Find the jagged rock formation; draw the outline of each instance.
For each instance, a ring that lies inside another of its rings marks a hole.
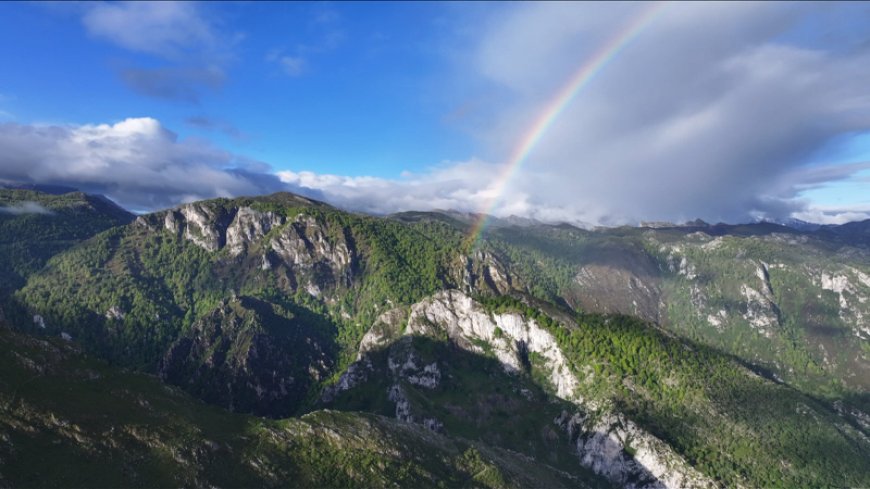
[[[230,255],[236,256],[246,252],[251,245],[259,241],[272,229],[285,223],[285,218],[272,212],[260,212],[246,206],[239,208],[233,220],[228,227],[226,233],[226,243],[229,248]]]
[[[553,422],[565,431],[574,443],[583,465],[625,488],[673,488],[716,487],[714,483],[700,474],[679,458],[665,457],[661,455],[670,451],[669,447],[663,442],[641,430],[637,425],[618,413],[610,413],[604,414],[595,419],[591,416],[579,414],[572,415],[564,412]],[[634,455],[628,454],[629,449]]]
[[[442,292],[411,306],[404,332],[398,328],[402,321],[398,309],[382,315],[361,343],[360,360],[349,369],[327,396],[330,400],[340,391],[350,390],[367,379],[359,373],[372,369],[366,353],[390,345],[389,368],[394,377],[419,386],[433,389],[441,378],[437,363],[422,365],[407,348],[409,336],[446,337],[450,342],[468,351],[483,355],[487,349],[499,360],[507,373],[516,373],[530,368],[530,354],[537,357],[535,368],[545,373],[547,380],[557,397],[574,403],[585,412],[595,412],[595,416],[580,415],[555,421],[575,445],[579,462],[596,473],[626,487],[648,488],[661,487],[713,487],[713,483],[694,469],[665,443],[644,431],[625,417],[613,412],[598,402],[581,398],[576,391],[579,382],[572,372],[554,337],[540,326],[516,313],[490,314],[466,294],[456,290]],[[396,418],[415,422],[412,405],[398,382],[390,386],[389,397],[396,405]],[[437,419],[426,419],[424,423],[444,428]]]
[[[710,483],[686,463],[730,484],[765,485],[777,480],[813,480],[820,485],[864,482],[859,472],[849,470],[866,443],[862,398],[848,397],[869,385],[867,352],[870,282],[866,249],[818,242],[810,235],[699,225],[685,228],[581,230],[567,226],[501,226],[475,250],[466,248],[461,226],[448,219],[385,219],[346,213],[294,196],[207,200],[139,218],[133,225],[111,229],[56,258],[13,297],[19,303],[3,310],[25,329],[82,344],[93,355],[149,372],[223,408],[280,417],[315,407],[314,394],[330,383],[321,400],[344,409],[390,415],[409,429],[465,436],[566,468],[586,467],[615,483],[632,487],[693,487]],[[845,463],[802,451],[817,445],[829,446]],[[814,400],[788,391],[788,385],[798,386],[821,395]],[[254,470],[268,477],[271,463],[256,459]],[[648,324],[621,316],[600,316],[596,312],[627,314],[649,320]],[[841,396],[836,415],[824,399]],[[711,353],[710,345],[740,359]],[[776,426],[757,422],[776,418]],[[337,372],[356,355],[357,362]]]
[[[193,203],[139,219],[136,224],[156,231],[161,220],[163,229],[210,252],[226,251],[229,256],[242,261],[246,256],[255,259],[261,271],[272,271],[281,276],[285,286],[293,290],[300,288],[315,297],[331,292],[335,287],[349,287],[353,280],[354,269],[358,266],[359,257],[352,237],[346,229],[332,227],[326,223],[301,211],[291,218],[272,211],[261,211],[245,205],[236,207],[199,203]],[[313,204],[306,199],[294,196],[301,204]]]
[[[822,272],[817,282],[821,289],[837,294],[837,300],[839,307],[839,317],[846,323],[852,325],[853,334],[863,340],[870,340],[870,323],[867,308],[870,295],[870,275],[852,267],[847,267],[834,273]]]
[[[0,368],[0,484],[4,487],[216,487],[451,487],[468,486],[497,489],[534,487],[594,488],[563,472],[519,454],[459,438],[450,438],[419,426],[369,414],[319,411],[295,418],[274,420],[232,414],[205,407],[177,390],[164,387],[152,377],[117,369],[84,357],[75,344],[28,337],[0,327]]]
[[[282,262],[292,269],[312,276],[306,285],[312,296],[320,295],[321,289],[335,287],[336,285],[349,286],[352,279],[352,265],[355,259],[353,253],[352,242],[344,232],[331,240],[326,234],[325,227],[310,216],[299,215],[293,222],[283,228],[269,243],[269,247]]]
[[[188,240],[209,251],[215,251],[223,247],[226,242],[226,229],[233,216],[226,209],[202,204],[195,203],[181,206],[178,209],[167,211],[164,218],[164,227],[171,232],[181,236]]]
[[[437,337],[443,333],[463,349],[482,354],[484,350],[475,340],[482,341],[491,346],[496,356],[507,371],[520,371],[528,366],[530,353],[539,354],[544,360],[543,370],[549,373],[549,380],[559,397],[569,400],[576,400],[575,388],[578,380],[568,371],[567,362],[556,344],[555,339],[532,321],[527,321],[518,314],[513,313],[493,315],[488,314],[468,296],[458,291],[453,290],[443,292],[412,306],[404,334],[409,335],[413,334]]]
[[[456,282],[463,284],[464,290],[469,291],[486,291],[499,294],[504,294],[514,290],[518,290],[522,288],[517,279],[509,271],[499,258],[491,252],[483,250],[476,250],[471,256],[460,255],[459,260],[459,267],[461,279]]]

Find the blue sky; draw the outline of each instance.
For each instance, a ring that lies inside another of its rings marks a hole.
[[[470,136],[448,121],[452,101],[436,89],[440,74],[452,69],[439,51],[446,17],[458,15],[453,7],[434,4],[309,4],[305,3],[203,4],[198,9],[224,31],[218,47],[227,58],[219,62],[225,78],[213,86],[206,82],[194,88],[196,100],[148,96],[132,90],[117,73],[126,68],[157,68],[199,64],[193,59],[177,62],[152,53],[137,52],[87,31],[78,8],[52,4],[0,4],[0,58],[6,60],[0,90],[4,95],[3,110],[18,122],[99,123],[139,116],[155,117],[181,136],[207,137],[225,148],[271,163],[275,168],[304,167],[351,175],[390,176],[447,159],[461,159],[473,151]],[[300,59],[298,72],[288,72],[280,58]],[[208,119],[213,128],[193,127],[188,120]]]
[[[106,195],[135,210],[146,211],[200,198],[292,190],[319,197],[344,207],[379,213],[411,209],[449,208],[479,212],[498,194],[497,215],[514,214],[546,220],[611,224],[649,219],[730,221],[791,216],[830,223],[870,216],[870,33],[870,7],[865,4],[756,4],[744,3],[670,4],[572,100],[504,187],[494,186],[508,156],[559,89],[644,8],[633,3],[158,3],[0,3],[0,180],[68,184]]]

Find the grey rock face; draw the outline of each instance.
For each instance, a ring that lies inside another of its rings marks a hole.
[[[236,256],[241,254],[246,251],[250,245],[259,241],[273,228],[280,226],[284,223],[284,217],[275,214],[271,212],[260,212],[248,207],[241,207],[237,211],[233,220],[228,227],[226,231],[226,245],[229,249],[231,255]]]
[[[227,255],[241,260],[250,254],[259,262],[258,268],[265,273],[280,267],[287,272],[290,287],[295,289],[300,287],[314,297],[329,296],[331,289],[338,287],[348,287],[352,283],[355,264],[359,260],[349,230],[328,225],[312,216],[301,213],[291,220],[275,212],[264,212],[245,206],[230,209],[201,203],[184,205],[166,212],[162,216],[162,228],[208,251],[214,252],[226,249]],[[153,229],[158,225],[155,220],[141,219],[142,225]]]
[[[554,337],[533,321],[515,313],[491,314],[467,295],[459,291],[442,291],[410,307],[405,330],[402,334],[394,324],[402,324],[399,310],[390,311],[375,324],[361,347],[361,358],[366,359],[365,351],[393,340],[388,361],[389,370],[393,378],[428,389],[437,388],[440,381],[440,370],[437,363],[426,364],[415,357],[412,350],[403,347],[412,334],[440,338],[446,333],[451,342],[468,351],[483,353],[479,344],[485,342],[507,372],[516,372],[523,368],[523,353],[536,353],[541,360],[540,367],[546,371],[548,379],[558,397],[576,404],[582,412],[595,412],[595,417],[564,415],[555,421],[571,438],[579,463],[618,484],[632,488],[688,488],[715,487],[714,483],[694,469],[665,443],[643,430],[631,421],[597,402],[581,398],[575,390],[580,381],[572,372]],[[439,427],[437,420],[416,419],[412,411],[413,407],[399,381],[388,388],[388,398],[396,404],[396,416],[400,419]]]
[[[411,347],[411,337],[404,337],[390,347],[387,363],[388,370],[392,379],[393,383],[388,389],[388,399],[396,404],[396,418],[402,421],[420,424],[433,431],[444,432],[444,427],[442,422],[433,417],[423,418],[412,413],[412,405],[402,386],[405,383],[432,390],[440,386],[441,372],[436,361],[424,365]]]
[[[176,209],[167,211],[164,217],[164,227],[171,232],[181,236],[201,247],[209,251],[217,251],[225,244],[225,223],[228,217],[224,210],[216,210],[209,206],[199,203],[184,205]]]
[[[321,396],[321,400],[328,403],[332,401],[342,392],[347,391],[363,383],[368,380],[369,376],[374,370],[371,360],[367,356],[351,364],[335,384],[326,388]]]
[[[487,251],[477,250],[472,256],[460,256],[458,283],[463,284],[464,290],[468,292],[477,291],[489,291],[504,294],[517,287],[516,280],[497,256]]]

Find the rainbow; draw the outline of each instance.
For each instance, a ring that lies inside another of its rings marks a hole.
[[[612,60],[654,20],[668,2],[654,2],[647,5],[625,25],[623,29],[611,38],[590,58],[582,65],[546,106],[518,144],[514,149],[492,187],[494,191],[473,224],[468,238],[469,250],[473,249],[483,232],[489,216],[498,203],[509,182],[550,127],[582,89]]]

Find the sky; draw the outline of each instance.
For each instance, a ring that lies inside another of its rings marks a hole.
[[[349,209],[380,214],[408,210],[449,209],[560,222],[612,225],[652,220],[730,222],[792,217],[825,224],[870,218],[870,3],[697,3],[486,2],[208,3],[0,3],[0,8],[0,182],[62,184],[107,196],[134,212],[146,212],[200,199],[294,191]]]

